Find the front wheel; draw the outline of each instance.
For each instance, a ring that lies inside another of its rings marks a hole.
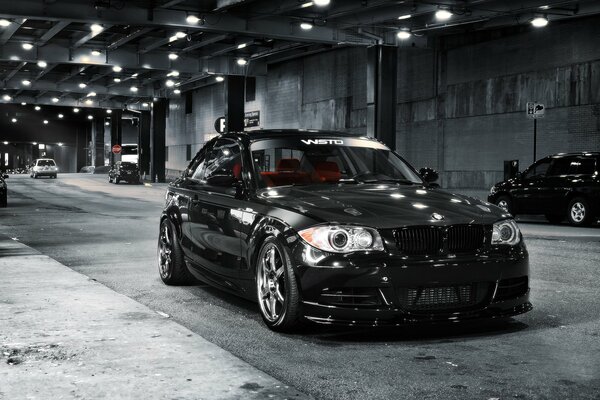
[[[195,278],[191,274],[185,264],[183,256],[183,252],[179,244],[175,230],[175,226],[169,219],[164,219],[161,223],[157,250],[158,256],[158,266],[161,279],[166,285],[179,285],[192,284],[196,282]]]
[[[266,325],[271,329],[277,331],[291,331],[299,326],[301,317],[300,306],[300,295],[295,275],[287,252],[277,239],[272,237],[265,240],[262,246],[257,259],[256,279],[257,297],[259,304],[261,315]]]
[[[507,195],[501,195],[496,199],[495,204],[499,207],[512,214],[514,210],[513,211],[512,198]]]
[[[567,219],[570,224],[576,226],[584,226],[589,225],[592,221],[592,215],[591,210],[589,204],[586,199],[579,197],[571,200],[569,203],[567,210]]]

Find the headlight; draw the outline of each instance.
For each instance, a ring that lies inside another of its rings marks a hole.
[[[306,229],[299,232],[303,240],[312,246],[323,251],[335,253],[348,253],[356,251],[360,251],[375,250],[380,251],[384,250],[382,239],[377,231],[371,228],[350,226],[319,226]]]
[[[520,231],[516,223],[513,219],[508,219],[506,220],[500,221],[493,224],[492,240],[492,244],[501,244],[514,245],[520,242]]]
[[[491,195],[495,194],[498,190],[499,189],[495,186],[492,186],[490,190],[490,195]]]

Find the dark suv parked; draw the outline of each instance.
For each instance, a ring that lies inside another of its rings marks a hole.
[[[562,153],[546,157],[536,162],[516,177],[496,184],[491,188],[488,201],[497,205],[513,214],[544,214],[551,223],[558,223],[566,219],[570,224],[578,226],[587,225],[593,222],[600,214],[600,152],[584,152],[582,153]]]
[[[117,161],[111,169],[108,174],[108,179],[109,183],[113,182],[117,184],[121,181],[125,181],[129,183],[139,183],[140,179],[140,175],[138,167],[136,163],[129,162]]]

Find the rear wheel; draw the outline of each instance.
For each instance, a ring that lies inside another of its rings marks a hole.
[[[0,198],[0,208],[4,208],[7,207],[7,193],[3,193],[5,194],[1,197]]]
[[[109,174],[108,178],[108,182],[111,183],[114,181],[112,179]]]
[[[257,297],[262,317],[266,325],[271,329],[277,331],[290,331],[298,327],[301,319],[300,304],[300,294],[289,256],[283,247],[276,238],[267,238],[262,246],[257,261],[256,279]]]
[[[495,204],[499,207],[510,213],[513,213],[513,209],[512,200],[508,195],[500,195],[496,200]]]
[[[115,177],[115,183],[118,184],[120,183],[120,178],[119,177]]]
[[[576,226],[582,226],[589,225],[592,221],[592,215],[589,203],[586,199],[580,197],[570,200],[567,210],[567,219],[570,224]]]
[[[160,226],[160,231],[158,243],[158,265],[160,277],[165,284],[170,285],[179,285],[192,284],[196,282],[195,278],[191,274],[185,264],[182,250],[177,239],[174,225],[169,219],[164,219]]]

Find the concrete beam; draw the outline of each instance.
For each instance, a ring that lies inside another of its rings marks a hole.
[[[345,43],[357,45],[370,45],[375,43],[371,40],[347,34],[344,30],[326,26],[315,26],[311,31],[304,31],[293,24],[291,19],[279,17],[273,18],[265,18],[258,21],[252,21],[227,13],[203,13],[206,23],[202,25],[194,25],[186,22],[187,12],[177,10],[155,9],[150,14],[146,8],[140,7],[131,2],[124,2],[123,8],[103,10],[100,15],[90,3],[73,0],[65,0],[60,2],[46,3],[35,0],[20,0],[3,4],[0,16],[8,18],[27,18],[49,20],[60,20],[84,23],[96,23],[120,25],[140,25],[169,27],[192,31],[198,30],[210,32],[229,33],[294,41],[324,43]]]
[[[5,82],[4,89],[15,90],[22,90],[33,91],[37,90],[41,92],[57,92],[77,94],[84,96],[94,91],[98,95],[103,95],[124,96],[129,97],[133,95],[130,89],[131,85],[125,85],[119,84],[108,87],[104,85],[90,84],[84,89],[80,88],[78,83],[71,83],[66,81],[58,82],[47,80],[39,80],[24,88],[21,82],[16,82],[14,80]],[[137,97],[153,97],[155,93],[153,89],[138,84],[138,92],[134,95]]]
[[[14,34],[26,20],[26,18],[17,21],[13,21],[9,26],[4,28],[2,33],[0,36],[0,45],[3,45],[7,43],[11,38]]]
[[[143,107],[139,104],[134,104],[130,102],[107,100],[96,102],[92,105],[88,105],[80,99],[67,98],[63,98],[58,104],[53,102],[51,96],[44,96],[36,98],[36,97],[24,95],[14,97],[10,102],[1,101],[1,104],[19,104],[22,102],[35,105],[62,106],[68,106],[80,108],[84,113],[84,110],[91,110],[99,108],[123,109],[124,108],[141,111]]]
[[[54,26],[41,36],[39,40],[35,41],[38,46],[43,46],[61,31],[69,25],[69,21],[59,21],[54,24]]]

